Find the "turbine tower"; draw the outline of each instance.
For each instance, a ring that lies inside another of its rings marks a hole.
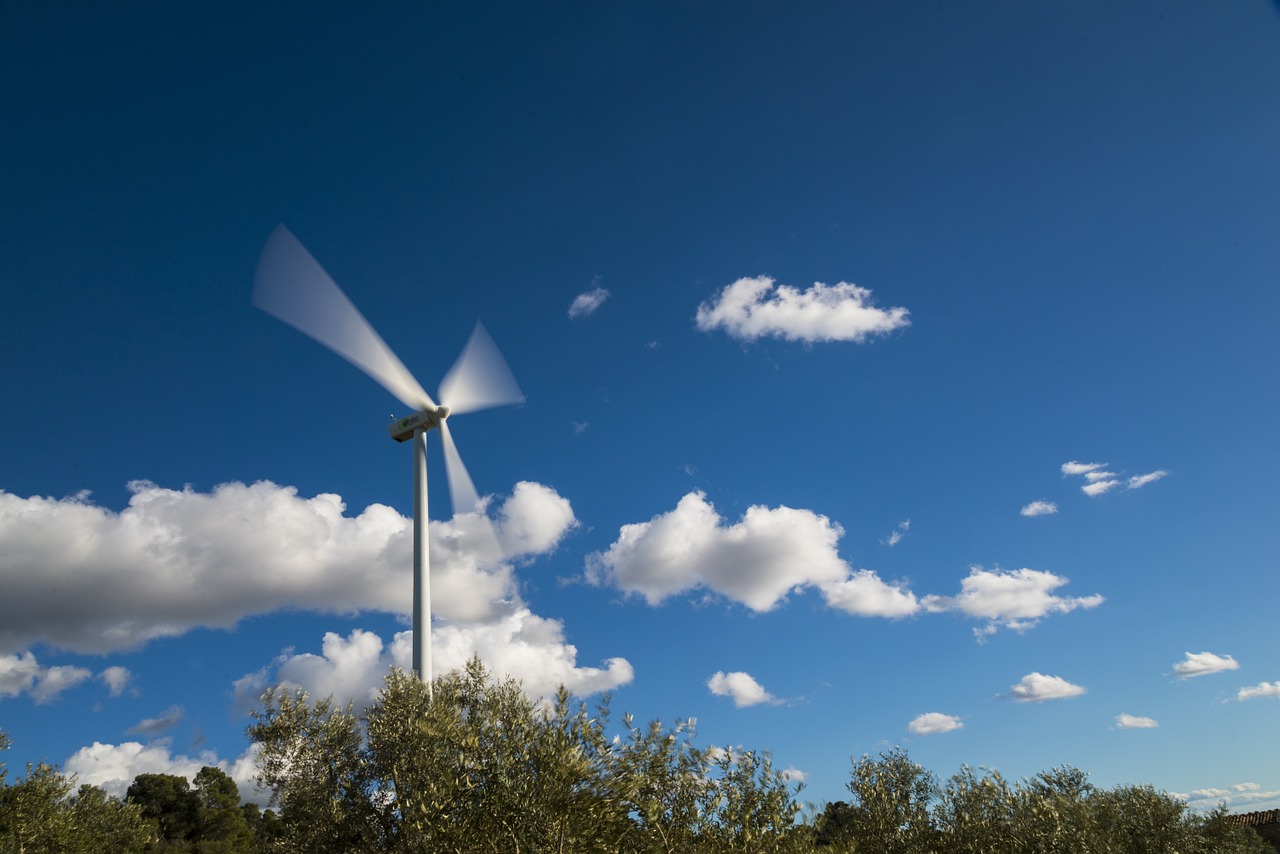
[[[464,350],[439,384],[437,405],[301,242],[281,223],[270,235],[260,255],[255,277],[253,304],[318,341],[364,371],[414,412],[392,422],[388,429],[392,440],[413,442],[414,498],[413,543],[413,673],[431,689],[432,678],[430,650],[430,576],[428,534],[426,433],[437,428],[441,437],[451,500],[455,513],[475,513],[479,508],[479,496],[458,452],[447,423],[448,417],[497,406],[523,402],[524,398],[503,357],[481,324],[477,323]],[[496,545],[497,538],[487,517],[479,514],[484,537]]]

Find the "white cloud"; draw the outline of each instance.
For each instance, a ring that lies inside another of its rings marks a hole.
[[[922,603],[930,611],[958,611],[972,618],[986,620],[986,625],[974,631],[980,636],[991,634],[1001,628],[1023,631],[1033,627],[1046,616],[1057,613],[1068,613],[1079,608],[1091,609],[1103,603],[1105,598],[1098,594],[1082,597],[1063,597],[1052,594],[1054,590],[1068,583],[1069,579],[1048,572],[1024,568],[1012,571],[994,570],[973,567],[961,585],[961,592],[955,597],[927,596]]]
[[[241,798],[265,804],[269,793],[257,792],[253,779],[257,772],[256,758],[257,746],[252,744],[240,757],[230,761],[220,759],[212,751],[205,751],[193,756],[171,754],[169,739],[161,739],[146,745],[136,742],[125,742],[118,745],[96,742],[77,751],[62,765],[62,772],[77,777],[77,783],[100,786],[113,796],[123,799],[129,786],[138,774],[151,773],[182,776],[191,781],[204,766],[217,767],[229,775],[239,786]]]
[[[1108,480],[1100,480],[1089,483],[1081,487],[1081,491],[1090,496],[1093,497],[1103,494],[1113,489],[1119,485],[1119,480],[1110,479]]]
[[[1167,476],[1169,472],[1165,470],[1158,470],[1146,474],[1130,477],[1127,483],[1127,488],[1131,490],[1140,488],[1148,484],[1161,479]]]
[[[709,678],[706,684],[712,695],[730,697],[738,709],[759,704],[777,702],[775,698],[758,682],[750,674],[741,671],[726,673],[718,671]]]
[[[879,309],[873,304],[871,290],[844,281],[831,286],[818,282],[804,292],[786,284],[775,287],[775,280],[769,277],[740,278],[697,307],[696,321],[698,329],[708,332],[722,327],[731,337],[749,342],[766,336],[806,342],[849,341],[860,342],[873,335],[882,335],[909,325],[909,312],[904,308]]]
[[[778,772],[781,779],[785,782],[793,784],[797,784],[806,782],[810,774],[794,767],[788,767]]]
[[[828,606],[859,616],[895,618],[908,616],[917,613],[922,607],[917,597],[900,582],[890,584],[884,581],[874,572],[863,569],[852,573],[847,579],[825,583],[820,586]]]
[[[108,686],[110,696],[117,697],[121,695],[132,679],[133,674],[127,668],[120,666],[111,666],[104,669],[97,677]]]
[[[1243,701],[1260,698],[1273,698],[1280,699],[1280,680],[1272,683],[1263,682],[1255,686],[1242,688],[1238,691],[1237,698],[1239,701]]]
[[[1155,719],[1148,717],[1136,716],[1125,713],[1121,713],[1115,717],[1115,728],[1120,729],[1140,729],[1157,728],[1159,725]]]
[[[185,713],[183,708],[179,705],[172,705],[155,718],[144,719],[130,728],[125,732],[146,735],[155,735],[177,726],[182,720]]]
[[[92,678],[92,672],[84,668],[72,666],[42,666],[31,652],[25,652],[20,654],[0,655],[0,697],[14,697],[25,693],[38,704],[48,703],[66,690]]]
[[[812,511],[751,506],[737,523],[727,524],[701,492],[691,492],[682,498],[675,509],[643,523],[624,525],[610,549],[587,556],[586,579],[594,585],[609,584],[644,597],[650,605],[659,605],[669,597],[701,587],[763,612],[774,608],[789,594],[812,586],[820,590],[829,607],[859,616],[900,618],[927,610],[933,612],[957,611],[987,623],[975,632],[981,637],[1003,628],[1025,631],[1047,615],[1094,607],[1104,602],[1103,596],[1063,597],[1052,593],[1069,581],[1048,572],[1024,569],[1009,572],[973,567],[958,596],[916,596],[903,581],[887,582],[870,569],[853,570],[837,554],[837,542],[844,532],[839,525]]]
[[[208,493],[165,489],[146,482],[132,482],[129,505],[118,513],[91,505],[86,498],[23,498],[0,491],[0,643],[0,651],[18,650],[40,641],[76,651],[97,653],[136,646],[154,638],[178,635],[198,626],[229,627],[246,616],[290,608],[338,613],[374,610],[407,615],[411,600],[411,521],[390,507],[374,504],[352,518],[337,494],[300,498],[295,489],[263,481],[253,484],[227,483]],[[459,516],[449,522],[430,522],[434,612],[445,619],[470,621],[499,618],[519,607],[511,565],[483,563],[484,530],[475,517]],[[501,541],[516,558],[549,552],[576,523],[570,504],[547,486],[522,482],[496,511]]]
[[[653,517],[650,521],[622,526],[617,540],[605,551],[588,555],[585,575],[592,584],[612,584],[623,590],[642,595],[651,606],[672,596],[701,586],[742,603],[756,611],[769,611],[796,588],[843,581],[850,570],[835,549],[843,530],[826,517],[809,511],[785,507],[769,508],[757,505],[749,508],[738,523],[726,524],[700,490],[685,495],[672,511]]]
[[[892,533],[885,539],[880,542],[891,547],[899,543],[909,530],[910,526],[910,519],[902,521]]]
[[[1169,475],[1168,471],[1161,469],[1146,474],[1130,477],[1123,481],[1120,474],[1107,469],[1108,463],[1081,463],[1074,460],[1061,465],[1062,475],[1083,476],[1088,482],[1080,488],[1084,493],[1092,497],[1107,493],[1123,485],[1128,490],[1137,489]]]
[[[909,723],[908,730],[915,735],[925,735],[945,733],[963,728],[964,724],[959,717],[936,712],[920,714]]]
[[[568,310],[568,316],[572,319],[576,319],[589,316],[595,312],[610,296],[610,292],[605,288],[597,286],[592,289],[582,293],[575,297]]]
[[[464,666],[476,654],[497,677],[516,676],[531,697],[549,697],[561,684],[578,696],[610,690],[633,680],[635,671],[624,658],[610,658],[599,668],[577,666],[577,648],[566,642],[562,622],[539,617],[524,607],[496,621],[478,625],[435,625],[432,631],[432,671],[437,676]],[[412,632],[398,632],[388,646],[376,633],[356,628],[346,638],[331,632],[325,634],[320,654],[286,652],[269,665],[236,681],[234,688],[238,706],[245,710],[254,706],[262,692],[272,684],[304,689],[315,698],[332,697],[345,703],[349,699],[364,707],[377,695],[391,666],[409,670],[412,663]]]
[[[1086,475],[1091,472],[1104,469],[1109,463],[1081,463],[1073,460],[1066,463],[1062,464],[1061,469],[1063,475]]]
[[[1208,652],[1194,654],[1186,651],[1184,660],[1174,665],[1173,669],[1180,678],[1185,679],[1231,670],[1239,670],[1239,664],[1231,655],[1221,656]]]
[[[1218,787],[1206,787],[1183,793],[1169,793],[1174,797],[1186,801],[1193,810],[1210,810],[1225,802],[1230,812],[1246,812],[1280,808],[1280,790],[1265,791],[1256,783],[1249,782],[1232,785],[1228,788]]]
[[[1015,685],[1011,687],[1011,693],[1015,702],[1041,702],[1076,697],[1086,693],[1087,689],[1079,685],[1075,685],[1060,677],[1033,672],[1025,676]]]
[[[1044,500],[1036,500],[1022,507],[1020,511],[1021,515],[1027,517],[1035,517],[1046,515],[1054,514],[1058,512],[1058,507],[1056,503]]]

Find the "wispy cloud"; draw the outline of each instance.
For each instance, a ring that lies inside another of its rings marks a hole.
[[[596,312],[610,296],[610,292],[606,289],[598,286],[598,279],[593,279],[593,288],[576,296],[569,306],[568,315],[572,319],[578,319],[587,317]]]
[[[183,719],[185,712],[182,706],[174,704],[154,718],[144,719],[130,728],[125,732],[152,736],[176,727]]]
[[[1061,469],[1063,475],[1085,475],[1105,468],[1109,463],[1081,463],[1073,460],[1066,463],[1062,464]]]
[[[1119,485],[1119,481],[1115,479],[1104,479],[1100,480],[1095,480],[1081,487],[1081,491],[1090,496],[1095,497],[1110,491]]]
[[[772,277],[740,278],[697,307],[696,327],[703,331],[724,330],[732,337],[745,341],[754,341],[766,336],[810,343],[837,341],[861,342],[872,336],[883,335],[909,325],[909,312],[904,308],[880,309],[873,304],[871,290],[844,282],[829,286],[820,282],[803,291],[789,285],[776,285]]]
[[[1243,782],[1224,787],[1213,786],[1197,789],[1184,793],[1170,792],[1172,796],[1187,802],[1193,810],[1211,810],[1224,803],[1232,812],[1244,812],[1280,808],[1280,790],[1265,790],[1256,782]]]
[[[1271,698],[1280,699],[1280,681],[1269,683],[1264,681],[1256,686],[1241,688],[1237,694],[1237,700],[1242,701],[1261,698]]]
[[[133,675],[129,669],[122,666],[111,666],[104,669],[97,677],[108,686],[110,696],[117,697],[121,695],[132,680]]]
[[[726,673],[718,671],[707,680],[707,687],[713,695],[731,698],[738,709],[760,704],[777,702],[776,698],[771,694],[753,677],[748,673],[741,671]]]
[[[895,530],[891,532],[887,538],[881,540],[882,544],[892,547],[898,544],[910,529],[910,520],[908,519],[898,524]]]
[[[1034,672],[1025,676],[1015,685],[1011,687],[1010,692],[1015,702],[1025,703],[1030,702],[1036,703],[1077,697],[1086,693],[1087,689],[1069,682],[1061,677]]]
[[[1112,491],[1123,486],[1127,490],[1137,489],[1167,476],[1170,472],[1162,469],[1124,479],[1120,473],[1108,470],[1108,463],[1083,463],[1073,460],[1061,465],[1061,469],[1063,476],[1083,476],[1087,482],[1081,486],[1081,491],[1092,498]]]
[[[1220,656],[1210,652],[1192,653],[1186,651],[1184,660],[1175,664],[1172,669],[1182,680],[1226,671],[1238,670],[1240,665],[1231,655]]]
[[[1130,477],[1127,484],[1127,489],[1137,489],[1168,476],[1169,472],[1165,470],[1157,470],[1146,474]]]
[[[1115,717],[1115,729],[1144,729],[1157,728],[1159,725],[1155,719],[1148,717],[1136,716],[1125,713],[1121,713]]]
[[[1036,517],[1046,515],[1055,514],[1059,511],[1056,503],[1045,500],[1036,500],[1022,507],[1019,514],[1026,517]]]
[[[944,733],[954,731],[963,728],[964,724],[959,717],[938,712],[930,712],[919,715],[908,724],[909,733],[919,736]]]

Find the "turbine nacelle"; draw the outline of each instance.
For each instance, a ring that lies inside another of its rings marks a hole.
[[[450,410],[448,406],[441,405],[431,409],[426,409],[408,416],[393,421],[388,427],[391,438],[402,443],[411,440],[416,430],[421,429],[428,431],[437,427],[449,416]]]

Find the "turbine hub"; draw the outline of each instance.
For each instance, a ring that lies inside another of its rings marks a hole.
[[[442,421],[448,418],[451,411],[450,407],[445,405],[441,405],[436,408],[434,415],[438,421]]]

